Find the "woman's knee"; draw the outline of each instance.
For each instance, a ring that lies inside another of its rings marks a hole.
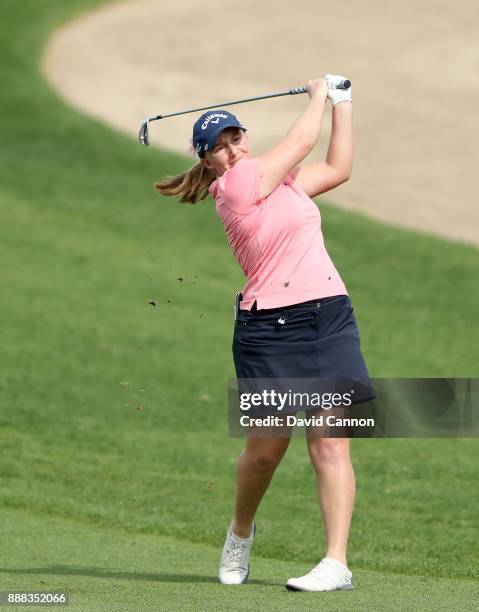
[[[277,467],[285,453],[289,442],[289,440],[281,440],[274,443],[257,445],[246,446],[242,454],[248,463],[255,471],[264,472],[272,471]]]
[[[311,459],[316,466],[329,465],[350,460],[349,447],[349,438],[313,438],[308,441],[308,448]]]

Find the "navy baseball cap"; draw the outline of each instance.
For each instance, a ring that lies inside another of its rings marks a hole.
[[[223,130],[229,127],[237,127],[245,131],[246,129],[233,114],[223,110],[211,110],[204,113],[195,123],[193,127],[193,137],[192,142],[195,150],[200,158],[204,157],[206,151],[211,151],[214,147],[218,138]]]

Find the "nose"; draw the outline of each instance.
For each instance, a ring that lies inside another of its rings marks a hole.
[[[228,146],[228,153],[229,157],[235,157],[236,155],[236,150],[237,148],[235,144],[230,143]]]

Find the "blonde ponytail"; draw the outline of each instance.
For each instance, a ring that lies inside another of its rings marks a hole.
[[[179,202],[193,204],[200,200],[205,199],[208,194],[208,189],[211,184],[216,178],[216,173],[208,168],[200,162],[187,171],[181,174],[174,176],[168,176],[153,186],[163,195],[172,196],[181,195]]]

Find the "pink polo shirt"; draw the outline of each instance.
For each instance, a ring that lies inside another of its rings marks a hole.
[[[216,211],[223,223],[229,243],[247,278],[240,309],[250,310],[256,300],[258,309],[280,307],[319,298],[347,294],[346,288],[325,248],[321,227],[321,214],[316,205],[294,180],[299,170],[299,165],[288,173],[276,189],[264,198],[259,198],[259,158],[239,161],[211,184],[209,190],[216,202]]]

